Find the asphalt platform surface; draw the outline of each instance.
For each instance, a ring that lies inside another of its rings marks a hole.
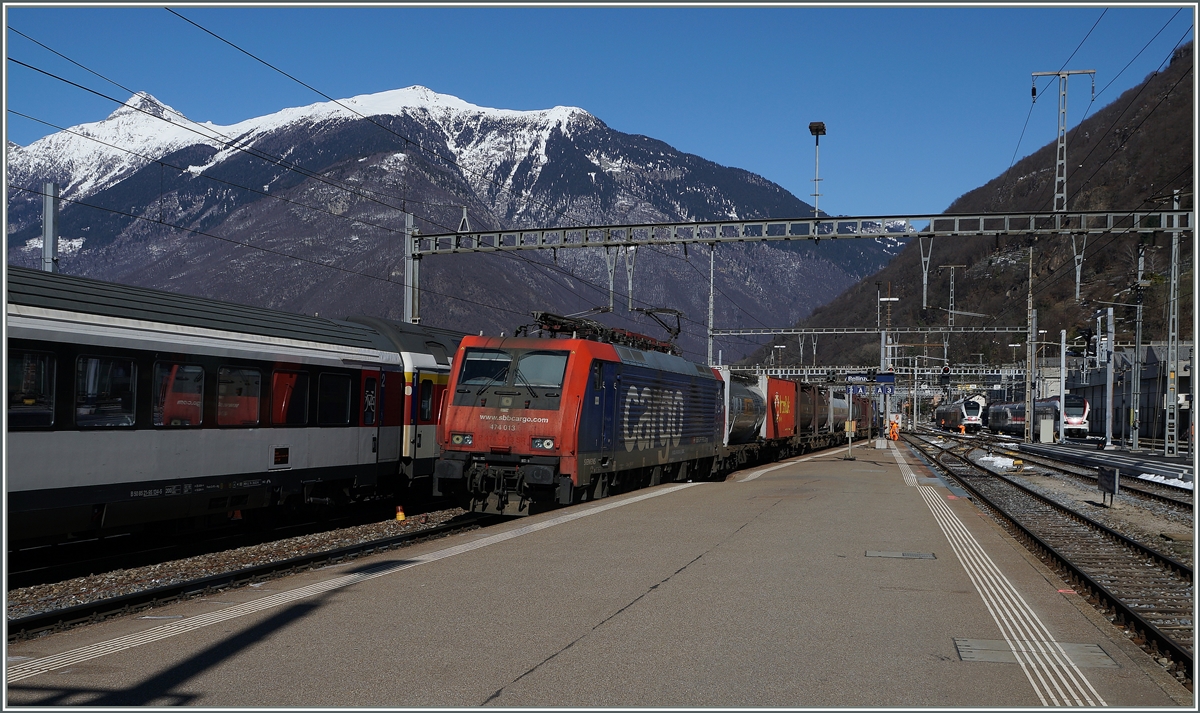
[[[7,646],[7,706],[404,707],[1041,707],[1045,706],[1194,707],[1194,697],[965,498],[928,473],[906,446],[855,446],[852,461],[841,448],[735,474],[724,482],[668,484],[391,552]]]

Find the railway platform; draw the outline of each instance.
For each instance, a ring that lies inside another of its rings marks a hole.
[[[469,707],[714,707],[1195,707],[1195,697],[961,494],[930,473],[905,445],[888,442],[886,449],[838,448],[735,474],[723,482],[666,484],[280,579],[8,646],[7,705],[274,707]]]

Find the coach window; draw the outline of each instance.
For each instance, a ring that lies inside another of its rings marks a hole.
[[[425,344],[428,351],[434,358],[437,363],[441,365],[449,364],[449,359],[446,351],[442,344],[428,340]]]
[[[419,390],[419,420],[428,422],[433,419],[432,409],[433,393],[433,382],[430,380],[421,380]]]
[[[203,404],[204,371],[201,366],[157,361],[154,365],[153,386],[152,421],[155,426],[177,427],[198,426],[202,424]]]
[[[75,403],[76,425],[82,428],[127,427],[135,425],[135,365],[131,359],[116,357],[92,357],[82,356],[77,359]]]
[[[8,356],[8,428],[29,428],[54,426],[55,372],[55,357],[50,354],[10,350]]]
[[[272,376],[272,393],[271,420],[273,425],[301,426],[308,424],[308,410],[309,376],[306,372],[283,371],[275,371]]]
[[[261,374],[259,370],[239,367],[220,367],[218,371],[218,396],[217,425],[222,426],[241,426],[246,427],[258,425],[260,419],[259,414],[261,386]]]
[[[345,375],[325,373],[320,375],[318,389],[318,425],[346,425],[350,424],[351,406],[351,378]]]

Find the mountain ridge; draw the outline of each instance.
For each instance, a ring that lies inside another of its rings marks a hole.
[[[89,276],[233,299],[291,311],[360,312],[398,319],[396,300],[368,294],[399,281],[395,244],[406,208],[417,215],[416,226],[424,233],[455,232],[465,205],[476,230],[812,215],[812,207],[763,177],[679,151],[654,138],[612,131],[602,120],[576,106],[526,112],[479,107],[420,86],[284,110],[224,127],[194,124],[211,134],[207,139],[184,127],[170,107],[144,92],[100,122],[73,127],[22,147],[9,146],[9,183],[9,207],[9,262],[33,265],[40,242],[40,182],[47,177],[64,185],[60,232],[67,251],[59,265]],[[512,315],[539,310],[575,312],[607,302],[604,258],[572,256],[561,250],[549,255],[478,261],[463,256],[426,261],[422,277],[431,297],[421,306],[424,317],[467,331],[511,329]],[[718,299],[717,319],[729,323],[753,313],[762,322],[792,321],[892,258],[903,243],[890,237],[880,241],[822,241],[822,245],[722,246],[718,251],[718,291],[737,300]],[[706,316],[707,293],[696,289],[697,271],[684,251],[662,247],[636,260],[635,300]],[[620,326],[653,332],[644,316],[619,310],[602,318]],[[682,340],[694,356],[702,353],[703,321],[694,317]],[[463,309],[493,301],[498,293],[513,305],[506,317]],[[415,109],[361,119],[339,105],[348,103],[366,111],[412,105]],[[95,138],[120,148],[141,147],[136,156],[114,148],[97,151]],[[330,264],[344,274],[315,275],[312,263]],[[736,339],[724,348],[736,353],[754,346]],[[237,141],[236,149],[211,136],[217,132]],[[286,268],[288,254],[302,259],[295,269]],[[618,278],[616,291],[627,301],[627,289]],[[256,245],[257,256],[237,245]],[[346,270],[368,278],[351,280]]]

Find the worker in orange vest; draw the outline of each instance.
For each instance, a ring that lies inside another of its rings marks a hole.
[[[889,433],[890,439],[897,442],[899,435],[899,426],[897,422],[893,421],[890,426]]]

